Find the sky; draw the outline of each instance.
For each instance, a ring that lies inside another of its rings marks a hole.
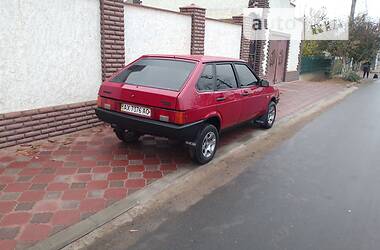
[[[333,15],[340,16],[348,16],[350,12],[351,4],[351,0],[296,0],[296,5],[298,9],[302,9],[306,6],[317,8],[322,6],[326,6],[328,11]],[[378,20],[380,17],[380,0],[357,0],[355,14],[363,13],[367,10],[369,16],[373,18]]]
[[[357,9],[356,13],[365,11],[365,2],[367,2],[368,10],[368,15],[372,17],[378,19],[380,18],[380,1],[378,0],[366,0],[368,1],[362,0],[356,0],[358,1],[356,10]]]

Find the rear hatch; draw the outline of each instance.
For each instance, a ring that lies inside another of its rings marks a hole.
[[[176,114],[171,114],[171,110],[175,111],[177,104],[177,98],[182,88],[193,71],[196,65],[193,61],[178,60],[171,58],[142,58],[120,72],[110,80],[103,83],[100,88],[99,93],[100,100],[102,107],[120,112],[127,112],[127,113],[157,120],[161,120],[169,122],[176,119]]]
[[[99,93],[101,97],[109,98],[120,101],[133,104],[140,104],[144,106],[156,107],[160,108],[171,109],[175,109],[176,105],[177,97],[179,94],[179,92],[161,89],[157,89],[153,88],[140,86],[136,85],[123,84],[110,82],[105,82],[101,87]]]

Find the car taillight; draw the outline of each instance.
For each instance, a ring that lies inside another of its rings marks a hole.
[[[120,107],[119,106],[120,104],[118,102],[111,99],[106,98],[99,96],[98,97],[97,102],[97,106],[101,108],[103,108],[109,110],[115,110],[119,111]]]
[[[102,97],[98,96],[97,101],[97,107],[102,107]]]
[[[181,125],[186,123],[186,117],[185,112],[168,110],[160,109],[155,109],[154,113],[155,113],[154,119],[160,120],[160,121],[172,123],[179,124]]]
[[[186,120],[185,113],[183,112],[175,112],[174,117],[174,122],[177,124],[185,124]]]

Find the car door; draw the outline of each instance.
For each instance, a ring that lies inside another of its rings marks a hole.
[[[230,127],[238,123],[240,116],[241,109],[241,105],[240,101],[241,99],[240,90],[238,87],[237,80],[231,63],[215,63],[216,84],[214,94],[214,101],[216,109],[222,118],[222,128]]]
[[[242,108],[239,119],[241,122],[249,120],[257,116],[262,113],[265,108],[265,101],[264,88],[258,85],[259,83],[258,79],[252,71],[246,64],[240,63],[235,63],[234,66],[239,83],[242,106]]]
[[[194,120],[199,120],[205,117],[211,113],[215,113],[215,107],[214,109],[215,103],[214,95],[215,81],[215,65],[208,63],[204,65],[203,70],[199,78],[196,86],[197,92],[197,97],[194,101],[194,104],[191,106],[197,107],[192,115],[196,119]]]

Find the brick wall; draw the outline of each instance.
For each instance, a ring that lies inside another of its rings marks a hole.
[[[259,76],[260,78],[264,77],[264,72],[263,68],[262,63],[264,59],[264,53],[265,41],[259,40],[254,42],[256,47],[255,50],[255,54],[253,58],[254,67],[253,67],[255,71]]]
[[[253,62],[252,60],[253,67],[255,71],[261,78],[264,77],[264,70],[262,64],[262,63],[264,59],[265,52],[264,54],[265,42],[267,41],[258,40],[256,41],[255,42],[255,55],[253,55]],[[269,8],[269,0],[250,0],[249,3],[249,8]],[[253,41],[250,42],[253,43]]]
[[[97,118],[94,112],[96,101],[88,101],[90,102],[85,102],[31,110],[1,114],[0,115],[0,148],[26,143],[37,140],[47,138],[77,131],[99,125],[102,123]]]
[[[204,55],[204,50],[205,28],[205,24],[206,16],[205,18],[206,10],[206,9],[197,6],[193,4],[192,5],[185,7],[181,7],[180,10],[181,13],[188,14],[192,16],[192,26],[191,47],[191,54],[196,55]]]
[[[102,79],[104,80],[112,75],[116,71],[123,67],[125,64],[124,34],[124,7],[123,0],[100,0],[100,4],[101,18],[100,22],[101,26],[101,53],[102,75]]]
[[[96,105],[96,101],[89,101],[78,103],[16,112],[0,114],[0,148],[21,144],[73,132],[102,124],[97,118],[94,111]],[[102,75],[103,81],[125,65],[124,38],[124,5],[123,0],[100,0],[100,6],[101,57]]]
[[[250,40],[244,38],[243,25],[243,19],[244,19],[243,15],[239,15],[241,16],[234,16],[233,18],[233,22],[242,26],[241,42],[240,47],[240,59],[244,60],[244,61],[248,62],[249,58],[250,48]]]

